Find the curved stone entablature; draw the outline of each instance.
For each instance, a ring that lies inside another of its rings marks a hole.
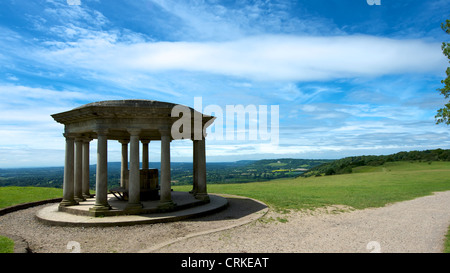
[[[88,210],[92,216],[107,215],[111,207],[108,202],[107,171],[107,146],[108,140],[118,140],[122,145],[121,187],[116,191],[125,194],[128,202],[126,214],[140,214],[144,208],[140,200],[142,196],[157,196],[161,199],[158,208],[162,211],[174,209],[177,205],[172,202],[171,193],[170,154],[170,142],[175,139],[171,133],[177,133],[176,139],[183,138],[190,138],[193,142],[193,188],[191,192],[195,198],[205,202],[210,201],[206,189],[205,129],[214,121],[215,117],[205,115],[189,107],[171,103],[149,100],[110,100],[90,103],[65,112],[51,115],[56,121],[65,125],[64,134],[66,141],[66,148],[63,191],[63,199],[59,207],[65,211],[65,207],[77,205],[91,196],[89,192],[89,142],[93,139],[97,139],[96,204]],[[156,140],[161,142],[161,168],[160,173],[161,181],[160,185],[152,180],[156,174],[148,168],[149,143]],[[173,124],[182,118],[183,130],[189,133],[181,135],[176,132],[180,129]],[[139,169],[140,165],[139,159],[140,141],[142,145],[142,170]],[[142,182],[142,177],[146,177],[154,182]],[[147,191],[148,195],[141,195]]]
[[[172,109],[178,104],[149,100],[110,100],[90,103],[76,108],[72,110],[52,115],[56,121],[65,125],[65,134],[81,134],[86,137],[93,138],[97,138],[97,131],[108,129],[108,139],[117,140],[125,139],[129,135],[127,131],[131,129],[140,129],[139,136],[150,140],[161,140],[160,130],[170,130],[174,122],[178,120],[179,116],[172,116]],[[193,132],[204,129],[205,125],[209,125],[208,122],[214,119],[214,117],[203,114],[189,107],[183,106],[191,112],[191,131]],[[201,116],[201,126],[196,126],[194,117]]]

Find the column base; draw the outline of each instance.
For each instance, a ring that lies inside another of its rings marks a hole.
[[[209,202],[210,200],[209,195],[206,193],[196,193],[195,192],[194,197],[197,199],[202,201]]]
[[[75,200],[64,200],[64,199],[60,202],[59,206],[62,207],[64,207],[78,205],[79,203]]]
[[[86,201],[85,197],[83,196],[81,197],[74,197],[75,201],[77,202],[81,202]]]
[[[83,193],[83,198],[86,199],[94,197],[94,195],[93,194],[89,194]]]
[[[160,201],[160,202],[157,207],[158,210],[163,211],[168,211],[172,210],[176,207],[176,203],[175,203],[171,200],[167,201]]]
[[[144,206],[140,203],[128,203],[125,209],[125,210],[130,211],[137,211],[142,209],[143,207]]]
[[[89,213],[93,215],[94,216],[99,216],[103,213],[107,211],[111,210],[111,206],[108,204],[97,204],[90,208],[89,209]]]

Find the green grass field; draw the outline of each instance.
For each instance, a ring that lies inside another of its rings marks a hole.
[[[450,228],[449,226],[448,231],[445,239],[444,248],[444,253],[450,253]]]
[[[450,190],[450,162],[434,162],[430,164],[425,162],[391,162],[379,167],[361,167],[355,168],[355,172],[351,174],[303,178],[271,180],[273,181],[236,184],[214,184],[208,185],[208,192],[242,195],[261,200],[275,209],[312,209],[332,205],[343,205],[350,206],[356,209],[362,209],[370,207],[380,207],[390,203],[412,199],[431,194],[432,192]],[[192,189],[188,186],[174,187],[174,190],[187,191]]]
[[[31,202],[62,197],[62,193],[63,193],[62,189],[55,188],[33,187],[11,187],[0,187],[0,208],[11,206],[18,204]]]
[[[62,196],[62,189],[51,188],[29,187],[0,187],[0,209],[2,208],[19,204],[49,199],[57,198]],[[12,253],[14,250],[14,241],[4,236],[0,236],[0,253]]]
[[[381,207],[387,204],[411,199],[432,194],[433,192],[450,190],[450,162],[391,162],[375,167],[368,166],[354,168],[351,174],[291,179],[283,179],[261,182],[234,184],[214,184],[208,185],[208,192],[241,195],[261,200],[276,210],[297,209],[313,209],[333,205],[343,205],[352,207],[356,209],[362,209],[370,207]],[[10,206],[15,204],[53,198],[62,196],[62,189],[40,188],[0,187],[0,207]],[[173,189],[177,191],[190,191],[192,186],[174,186]],[[446,244],[446,252],[450,252],[450,228]],[[0,238],[0,252],[2,243]]]
[[[2,236],[0,236],[0,253],[13,253],[14,251],[14,241],[6,237]]]

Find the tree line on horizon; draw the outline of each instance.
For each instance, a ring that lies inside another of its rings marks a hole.
[[[326,163],[310,169],[301,176],[305,177],[326,175],[347,174],[352,173],[352,168],[363,166],[380,166],[387,162],[406,161],[420,161],[424,162],[441,161],[450,161],[450,149],[435,149],[433,150],[401,152],[389,155],[381,155],[377,156],[373,155],[348,157]]]

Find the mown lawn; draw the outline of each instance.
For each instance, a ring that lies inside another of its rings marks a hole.
[[[25,203],[49,199],[57,198],[62,196],[62,189],[51,188],[35,187],[15,187],[0,187],[0,209],[6,207],[15,205]],[[4,236],[0,236],[0,253],[12,253],[14,250],[14,241]]]
[[[450,228],[449,226],[448,230],[445,240],[444,249],[444,253],[450,253]]]
[[[0,187],[0,208],[11,206],[18,204],[31,202],[62,197],[62,193],[63,193],[62,189],[55,188],[33,187],[19,187],[9,186],[7,187]]]
[[[4,236],[0,236],[0,253],[13,253],[14,251],[14,242],[13,240],[8,238]]]
[[[450,190],[450,162],[434,162],[430,164],[425,162],[391,162],[379,167],[358,167],[357,171],[351,174],[304,178],[272,180],[273,181],[238,184],[214,184],[208,185],[208,192],[242,195],[261,200],[276,209],[312,209],[332,205],[343,205],[350,206],[356,209],[362,209],[370,207],[382,207],[389,203],[402,201],[428,195],[433,192]],[[188,186],[177,186],[174,190],[188,191],[192,188]]]

